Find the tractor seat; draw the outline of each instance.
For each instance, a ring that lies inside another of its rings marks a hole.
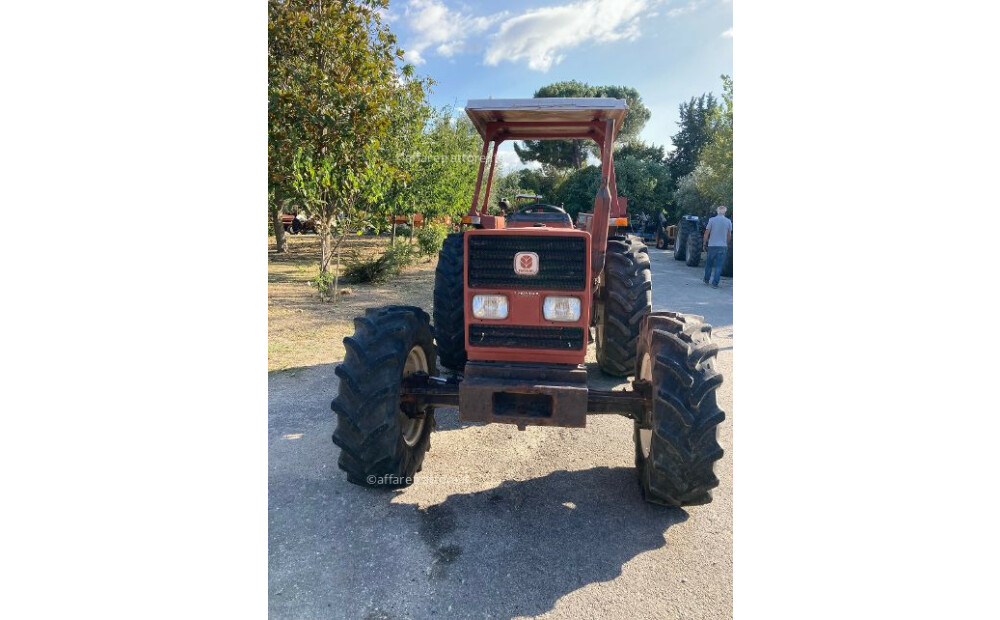
[[[557,206],[544,204],[532,204],[521,209],[507,219],[507,227],[543,226],[572,228],[572,220],[565,210]]]

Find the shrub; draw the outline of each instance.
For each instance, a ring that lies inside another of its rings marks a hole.
[[[396,234],[397,238],[400,237],[409,237],[411,230],[409,226],[405,224],[400,224],[396,226]]]
[[[309,281],[309,285],[316,287],[321,299],[325,301],[329,300],[332,295],[333,287],[335,278],[333,272],[329,271],[325,274],[321,272]]]
[[[426,225],[417,232],[417,239],[421,254],[424,256],[436,256],[441,250],[443,243],[448,233],[448,229],[445,225],[435,223]]]
[[[414,248],[407,240],[397,239],[395,244],[390,245],[383,256],[386,260],[392,275],[396,275],[411,263],[414,258]]]
[[[382,256],[372,259],[365,259],[353,261],[348,264],[344,272],[344,277],[348,282],[356,284],[375,283],[384,283],[391,277],[399,274],[412,261],[413,251],[410,245],[402,240],[390,246]]]

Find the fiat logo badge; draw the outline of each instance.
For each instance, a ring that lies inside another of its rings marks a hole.
[[[539,258],[537,253],[531,252],[520,252],[515,255],[514,260],[514,270],[517,275],[536,275],[539,271]]]

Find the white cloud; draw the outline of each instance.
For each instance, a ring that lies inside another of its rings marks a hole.
[[[671,9],[667,13],[668,17],[677,17],[695,11],[705,0],[690,0],[686,5]]]
[[[449,58],[459,53],[479,51],[486,44],[483,62],[494,67],[503,61],[514,62],[525,61],[530,69],[544,72],[563,61],[571,50],[589,45],[636,39],[641,35],[640,23],[659,14],[653,9],[667,0],[577,0],[564,4],[533,9],[512,16],[508,11],[478,16],[463,8],[452,9],[442,0],[409,0],[401,16],[393,15],[393,20],[400,16],[412,33],[404,45],[407,61],[418,65],[424,63],[430,53]],[[675,17],[697,10],[706,0],[688,0],[684,5],[666,11],[668,16]]]
[[[425,51],[431,49],[441,56],[448,57],[467,49],[467,40],[470,36],[481,34],[492,24],[508,14],[504,12],[488,16],[475,16],[450,9],[444,3],[437,0],[411,0],[404,10],[404,17],[414,36],[404,47],[406,54],[406,60],[418,65],[426,62]]]
[[[732,38],[733,36],[733,28],[731,28],[721,34],[721,37],[728,38]]]
[[[498,166],[497,175],[506,174],[521,169],[541,169],[541,163],[534,161],[522,162],[513,147],[514,142],[504,141],[500,146],[497,152],[498,162]]]
[[[588,44],[637,39],[640,34],[639,23],[643,13],[660,0],[583,0],[575,3],[532,10],[504,20],[487,48],[484,60],[487,65],[496,65],[503,61],[526,60],[529,68],[543,72],[562,61],[569,50]]]

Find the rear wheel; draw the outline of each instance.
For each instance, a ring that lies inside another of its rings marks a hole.
[[[355,335],[344,338],[346,358],[334,371],[340,380],[338,395],[330,405],[339,420],[332,440],[341,449],[338,464],[353,484],[373,487],[402,487],[412,484],[414,475],[420,470],[425,453],[429,448],[434,408],[429,406],[408,416],[400,407],[401,379],[415,373],[436,374],[435,349],[428,315],[419,308],[407,306],[391,306],[367,310],[365,316],[355,318]]]
[[[611,238],[608,242],[601,300],[595,309],[596,357],[601,370],[613,376],[627,376],[634,371],[637,340],[641,321],[651,310],[651,284],[650,261],[647,248],[641,240],[634,238]]]
[[[634,434],[637,467],[644,497],[649,502],[673,506],[688,506],[708,503],[712,500],[711,491],[719,482],[714,473],[714,464],[724,453],[716,438],[717,425],[726,417],[716,403],[716,391],[724,378],[713,368],[718,349],[711,341],[711,328],[699,316],[668,312],[650,314],[644,321],[637,354],[636,378],[649,382],[652,395],[652,406],[648,419],[635,423]]]
[[[467,353],[465,347],[464,300],[464,253],[463,234],[453,233],[447,236],[441,249],[435,275],[433,316],[437,349],[442,365],[456,371],[463,370],[467,360]]]
[[[702,236],[698,234],[697,228],[688,233],[686,251],[686,266],[699,267],[703,243]]]
[[[685,260],[686,254],[687,229],[683,219],[676,228],[674,248],[674,260]]]
[[[727,249],[726,256],[722,270],[721,275],[727,277],[733,277],[733,248],[731,240]]]

